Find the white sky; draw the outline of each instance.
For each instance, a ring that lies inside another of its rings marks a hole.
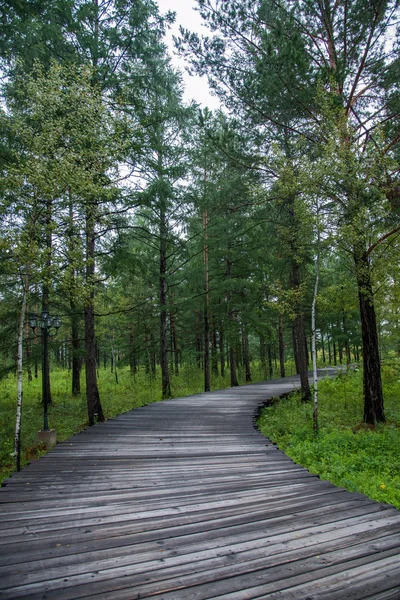
[[[167,36],[166,41],[168,45],[173,64],[177,68],[182,72],[185,89],[184,99],[187,101],[194,99],[199,103],[214,110],[220,107],[220,103],[217,97],[211,95],[206,77],[190,76],[185,69],[185,61],[177,56],[173,45],[172,36],[179,36],[179,25],[199,34],[207,32],[202,19],[198,12],[193,9],[196,4],[195,0],[157,0],[160,9],[160,13],[166,13],[168,10],[176,12],[176,19]]]

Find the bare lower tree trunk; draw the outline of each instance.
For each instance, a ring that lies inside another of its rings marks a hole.
[[[16,421],[14,443],[14,453],[16,460],[16,467],[17,471],[20,471],[21,465],[21,432],[22,412],[23,390],[23,348],[24,326],[27,298],[29,286],[28,278],[27,274],[22,276],[23,286],[23,293],[19,324],[18,329],[17,352],[17,402]]]
[[[86,300],[86,305],[84,311],[85,341],[85,362],[86,392],[88,411],[88,419],[90,427],[97,421],[101,422],[105,420],[101,404],[97,381],[96,366],[97,368],[96,353],[95,328],[94,309],[94,296],[95,254],[95,229],[96,207],[95,203],[88,203],[86,209],[86,280],[89,290]]]
[[[203,226],[204,244],[203,248],[204,268],[204,391],[207,392],[211,390],[210,363],[210,334],[209,311],[209,282],[208,249],[208,234],[207,230],[208,226],[208,215],[207,210],[204,210],[203,215]]]
[[[80,381],[81,368],[82,364],[82,359],[80,355],[80,347],[79,324],[79,318],[77,314],[75,314],[76,306],[72,301],[71,304],[71,308],[73,313],[71,317],[71,330],[72,352],[72,395],[79,396],[81,392]]]
[[[220,357],[220,367],[221,377],[225,377],[225,361],[224,340],[224,336],[222,326],[219,331],[219,337]]]
[[[324,335],[321,329],[321,344],[322,356],[322,360],[324,364],[326,363],[325,346],[324,339]]]
[[[315,434],[317,434],[319,429],[318,418],[318,383],[317,360],[316,331],[316,308],[320,271],[319,237],[319,231],[318,234],[318,244],[316,264],[316,276],[313,297],[311,315],[311,337],[313,373],[313,384],[314,388],[313,401],[313,429]]]
[[[235,349],[231,345],[229,355],[230,353],[230,383],[231,387],[234,387],[239,386],[236,370],[236,364]]]
[[[167,246],[167,228],[165,203],[161,200],[160,217],[160,252],[159,275],[159,288],[160,310],[160,361],[162,384],[162,398],[167,399],[172,397],[168,360],[168,343],[167,320],[168,311],[167,302]]]
[[[311,399],[311,393],[308,376],[308,370],[305,337],[305,331],[302,306],[299,303],[296,308],[296,315],[293,322],[293,341],[297,370],[300,376],[301,388],[303,401],[307,401]],[[300,289],[300,276],[299,267],[296,261],[292,260],[291,285],[292,290],[298,293]]]
[[[332,363],[331,345],[331,340],[329,334],[327,334],[327,338],[328,352],[328,357],[329,365],[333,364]]]
[[[135,331],[134,326],[135,325],[131,324],[130,339],[129,360],[130,371],[132,375],[136,375],[137,371],[137,364],[135,348]]]
[[[249,347],[248,334],[246,330],[244,330],[242,335],[243,355],[243,359],[245,370],[245,378],[246,382],[251,382],[252,378],[251,377],[251,369],[250,364]]]
[[[219,375],[218,366],[218,358],[217,353],[218,355],[217,344],[217,333],[215,327],[216,326],[212,326],[212,336],[211,357],[211,367],[212,373],[215,377]]]
[[[268,368],[268,375],[269,379],[272,379],[273,375],[273,371],[272,352],[272,346],[271,342],[268,342],[267,347]]]
[[[31,352],[30,351],[29,328],[29,326],[28,321],[25,326],[25,333],[26,353],[26,358],[28,370],[28,381],[32,381],[32,371],[30,361]]]
[[[262,377],[266,379],[267,377],[266,353],[265,338],[263,334],[260,334],[259,339],[260,362],[262,374]]]
[[[171,340],[172,344],[173,362],[174,372],[177,377],[179,374],[179,356],[178,345],[177,341],[176,328],[175,315],[173,311],[170,312],[170,320]]]
[[[278,332],[279,348],[280,375],[283,379],[285,376],[285,366],[284,349],[283,326],[283,318],[281,313],[279,316]]]
[[[371,278],[370,265],[368,257],[365,251],[363,242],[360,242],[354,245],[353,253],[356,270],[361,320],[362,345],[363,361],[364,415],[364,421],[369,424],[374,424],[378,422],[385,422],[379,351],[378,335]]]

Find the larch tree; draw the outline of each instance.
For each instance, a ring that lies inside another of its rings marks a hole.
[[[269,128],[283,127],[291,136],[301,136],[309,142],[311,151],[323,135],[324,118],[319,109],[317,98],[319,86],[323,85],[332,103],[340,109],[344,120],[340,140],[341,150],[356,158],[368,142],[377,144],[377,154],[394,154],[398,139],[398,131],[389,125],[396,120],[396,113],[391,112],[390,101],[395,102],[387,91],[386,81],[397,60],[393,45],[385,42],[388,35],[394,33],[400,4],[397,0],[380,0],[372,3],[368,0],[313,2],[307,0],[242,2],[231,0],[221,3],[210,0],[199,0],[199,10],[215,35],[201,39],[197,35],[184,32],[180,45],[200,73],[207,73],[212,85],[230,108],[238,108],[254,122]],[[351,159],[346,185],[342,192],[344,221],[353,231],[353,257],[359,294],[364,365],[364,420],[370,424],[384,420],[378,341],[370,268],[370,251],[363,232],[368,223],[363,217],[365,204],[377,202],[377,196],[355,184],[360,173],[353,170],[360,161]],[[377,140],[382,133],[386,138],[382,147]]]

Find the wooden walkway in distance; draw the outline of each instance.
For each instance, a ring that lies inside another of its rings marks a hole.
[[[289,378],[172,400],[142,407],[89,429],[56,446],[54,450],[11,477],[0,491],[0,599],[36,600],[131,600],[135,599],[240,600],[261,598],[290,600],[400,599],[400,512],[357,493],[350,493],[312,475],[289,459],[254,428],[254,412],[266,398],[291,390],[298,380]]]

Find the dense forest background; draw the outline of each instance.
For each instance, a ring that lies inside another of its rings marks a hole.
[[[202,374],[205,391],[228,374],[232,387],[243,381],[300,373],[303,400],[311,398],[308,376],[313,354],[319,365],[363,364],[364,421],[371,424],[385,421],[380,362],[400,355],[399,241],[400,227],[399,145],[400,121],[399,1],[374,0],[256,0],[196,1],[209,33],[202,38],[183,28],[175,45],[194,73],[207,75],[224,108],[216,113],[183,101],[180,75],[172,68],[163,39],[174,14],[161,15],[153,0],[4,0],[0,9],[2,85],[0,155],[1,180],[0,286],[1,376],[18,371],[27,386],[40,375],[42,343],[27,317],[47,312],[62,319],[58,334],[48,340],[51,369],[68,370],[71,396],[86,395],[89,425],[104,419],[97,373],[100,367],[128,372],[132,378],[144,373],[150,384],[160,375],[161,398],[172,397],[179,372],[190,367]]]

